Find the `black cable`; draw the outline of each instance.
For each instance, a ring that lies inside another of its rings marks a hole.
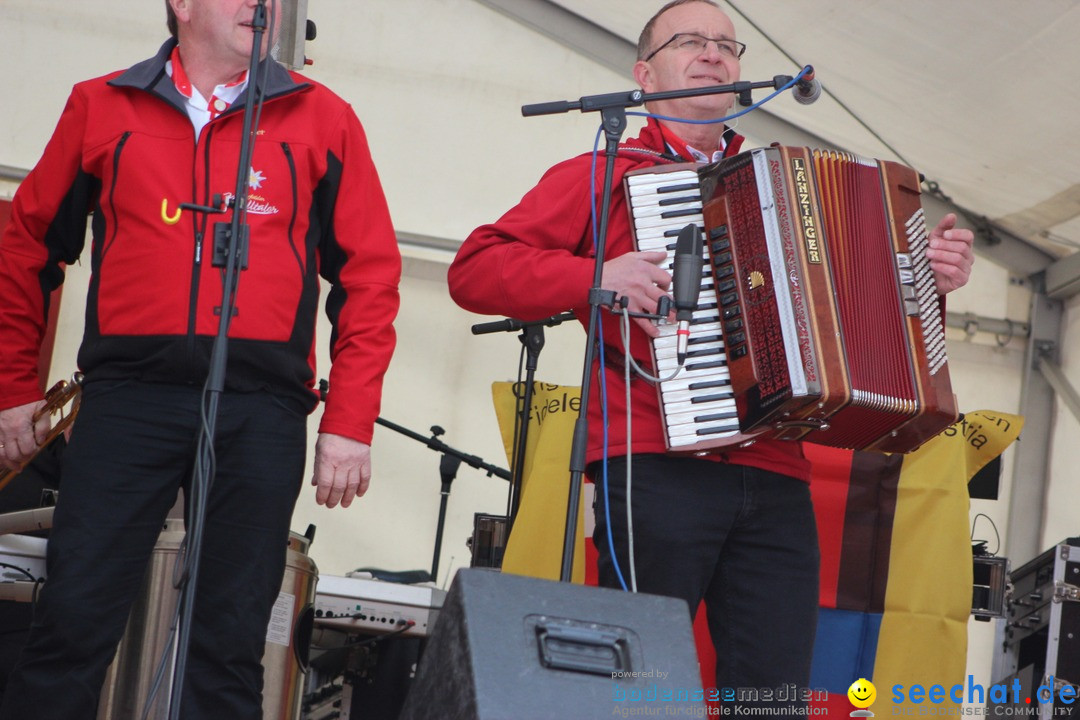
[[[36,612],[36,606],[41,586],[44,582],[44,578],[37,578],[26,569],[10,564],[0,562],[0,567],[15,570],[27,576],[34,585],[31,594],[30,606],[32,614]]]
[[[164,679],[168,665],[168,660],[171,655],[176,638],[176,633],[180,612],[180,606],[178,602],[174,610],[167,641],[164,647],[149,690],[145,699],[141,716],[141,720],[148,720],[154,701]],[[174,576],[176,566],[174,566]]]
[[[411,620],[401,620],[402,627],[392,632],[387,633],[375,636],[359,642],[348,645],[347,647],[352,648],[360,647],[372,644],[403,634],[416,625],[415,621]],[[359,619],[360,613],[348,617],[354,619]]]
[[[990,523],[992,528],[993,528],[996,540],[996,546],[994,551],[987,553],[991,556],[996,556],[1000,550],[1000,535],[993,520],[987,515],[981,512],[976,514],[972,520],[971,541],[975,542],[974,538],[975,530],[975,525],[979,517],[983,517]],[[986,541],[980,540],[981,543]]]
[[[14,565],[8,563],[0,562],[0,568],[6,568],[17,571],[27,576],[31,582],[39,583],[39,578],[36,577],[27,570],[18,566]]]

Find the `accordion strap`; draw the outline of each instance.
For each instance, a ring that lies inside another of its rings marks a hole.
[[[647,148],[621,144],[618,149],[620,155],[628,153],[647,156],[654,160],[654,164],[661,165],[687,162],[685,158],[670,153],[657,151]]]

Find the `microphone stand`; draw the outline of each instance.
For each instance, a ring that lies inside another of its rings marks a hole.
[[[189,644],[207,498],[213,479],[213,448],[220,398],[224,391],[228,352],[228,329],[235,312],[235,302],[240,270],[246,269],[249,227],[245,222],[254,139],[252,128],[257,92],[257,73],[261,56],[262,41],[267,25],[266,0],[259,0],[254,10],[252,22],[253,42],[248,71],[241,143],[231,222],[214,224],[213,264],[225,268],[218,330],[212,347],[209,369],[205,386],[204,427],[198,443],[198,455],[192,479],[192,506],[189,510],[190,522],[185,539],[187,564],[180,601],[182,607],[169,706],[169,720],[176,720],[179,716]],[[195,212],[224,213],[226,208],[181,204]]]
[[[437,524],[434,552],[431,573],[431,581],[436,582],[450,488],[459,466],[463,462],[475,468],[485,471],[489,477],[493,475],[507,480],[511,478],[510,473],[506,470],[487,463],[477,456],[469,455],[450,447],[437,438],[445,433],[444,429],[436,425],[431,427],[432,437],[428,438],[378,416],[375,422],[422,443],[433,450],[443,453],[440,463],[441,491],[440,506]]]
[[[522,106],[522,115],[526,117],[563,113],[573,110],[584,112],[600,112],[605,136],[605,170],[596,246],[593,285],[588,295],[590,310],[582,377],[579,415],[574,427],[570,463],[571,474],[560,578],[563,582],[571,582],[576,530],[588,437],[588,408],[590,400],[592,368],[595,357],[598,334],[599,313],[603,306],[613,306],[617,300],[615,292],[601,289],[612,191],[611,186],[620,139],[626,127],[626,109],[652,101],[717,94],[737,93],[740,105],[747,107],[752,104],[751,90],[762,88],[780,89],[793,80],[790,76],[775,76],[772,81],[756,82],[741,81],[732,84],[650,93],[638,90],[581,97],[578,101],[559,101]]]
[[[522,330],[519,339],[526,351],[526,375],[523,388],[523,394],[519,396],[515,387],[515,396],[518,400],[513,446],[512,472],[508,502],[507,533],[508,538],[519,510],[523,484],[524,466],[531,412],[535,372],[538,366],[539,355],[545,344],[544,327],[554,327],[575,318],[574,313],[567,312],[538,321],[526,322],[510,318],[504,320],[473,325],[471,330],[474,335]]]

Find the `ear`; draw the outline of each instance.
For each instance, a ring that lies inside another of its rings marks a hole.
[[[642,60],[638,60],[633,67],[633,73],[635,80],[640,87],[647,92],[651,91],[649,87],[653,81],[652,74],[652,69],[649,63]]]
[[[190,21],[190,5],[189,0],[168,0],[169,3],[173,10],[173,11],[177,18],[178,23],[186,23]]]

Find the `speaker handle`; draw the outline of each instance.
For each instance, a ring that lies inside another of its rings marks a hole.
[[[307,674],[310,668],[310,651],[314,627],[315,609],[313,604],[307,603],[299,614],[297,619],[293,637],[294,655],[302,674]]]
[[[535,627],[542,665],[547,668],[596,674],[611,677],[614,672],[630,672],[626,639],[611,631],[563,625],[554,620],[545,619],[538,621]]]

